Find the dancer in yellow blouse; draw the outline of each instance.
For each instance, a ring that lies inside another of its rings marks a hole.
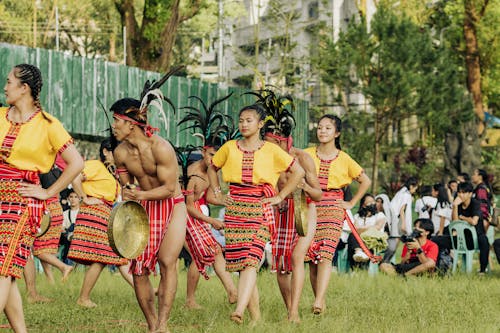
[[[319,145],[305,150],[314,160],[318,177],[323,193],[321,201],[316,204],[317,210],[317,223],[314,241],[320,248],[320,261],[318,262],[313,258],[306,258],[311,261],[310,268],[310,278],[315,297],[313,308],[314,314],[320,314],[324,311],[326,306],[325,297],[331,273],[332,261],[342,229],[345,214],[345,210],[353,208],[356,203],[366,192],[371,185],[371,181],[357,162],[340,149],[340,137],[342,125],[340,118],[332,115],[324,115],[318,123],[317,134]],[[350,201],[344,201],[343,188],[354,180],[359,181],[359,188]]]
[[[83,162],[72,142],[72,139],[57,119],[42,110],[39,99],[42,83],[41,71],[34,65],[21,64],[14,67],[8,75],[4,91],[9,108],[0,108],[0,265],[0,309],[4,311],[14,331],[19,332],[26,332],[26,327],[20,294],[15,280],[20,278],[27,259],[44,210],[44,201],[58,194],[83,169]],[[68,165],[56,182],[46,189],[40,187],[39,174],[48,172],[53,165],[58,151]]]
[[[241,109],[239,116],[239,129],[243,137],[240,141],[232,140],[223,145],[212,158],[212,164],[208,170],[210,184],[216,198],[220,197],[221,192],[217,175],[217,170],[222,169],[223,180],[230,184],[228,196],[226,200],[225,225],[226,248],[225,257],[227,270],[233,272],[239,272],[240,276],[238,287],[238,299],[236,309],[231,315],[231,320],[237,323],[242,323],[244,311],[247,307],[254,322],[260,319],[260,313],[256,281],[257,275],[257,268],[263,256],[264,247],[273,229],[275,221],[271,205],[277,205],[295,189],[304,175],[304,171],[292,157],[276,145],[262,140],[260,131],[264,124],[265,112],[260,105],[255,104]],[[289,181],[277,195],[275,189],[279,176],[283,171],[288,171],[290,175]]]
[[[83,199],[76,220],[73,236],[67,257],[76,262],[89,266],[86,272],[77,304],[84,307],[91,308],[98,306],[90,298],[90,294],[105,265],[116,265],[126,282],[133,286],[132,276],[128,272],[128,260],[117,255],[110,246],[108,235],[108,224],[113,204],[117,198],[119,187],[118,182],[105,165],[104,151],[110,149],[109,139],[102,141],[100,148],[100,155],[103,160],[93,160],[85,161],[85,167],[82,173],[72,182],[74,190]]]

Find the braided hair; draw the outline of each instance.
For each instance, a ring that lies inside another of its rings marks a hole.
[[[42,76],[39,68],[33,65],[29,64],[19,64],[15,66],[13,73],[16,78],[20,80],[21,84],[27,84],[30,88],[32,97],[34,101],[35,106],[42,111],[40,100],[40,95],[43,84]],[[42,112],[41,112],[44,119],[50,122],[52,121]]]

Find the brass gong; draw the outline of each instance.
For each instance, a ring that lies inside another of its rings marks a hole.
[[[308,208],[306,200],[306,197],[301,189],[293,192],[294,208],[294,214],[295,226],[297,233],[301,236],[307,236],[308,226],[307,212]]]
[[[135,259],[143,252],[147,245],[149,238],[149,221],[148,216],[144,207],[135,201],[125,201],[116,204],[111,213],[108,228],[108,235],[111,248],[120,256],[129,259]]]
[[[42,236],[49,230],[51,222],[51,216],[49,212],[47,210],[43,215],[41,219],[40,226],[37,230],[35,237],[40,237]]]

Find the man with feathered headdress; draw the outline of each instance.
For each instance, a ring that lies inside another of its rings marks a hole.
[[[219,147],[236,133],[232,129],[232,120],[216,110],[216,106],[230,98],[231,94],[215,101],[207,107],[204,101],[196,96],[190,96],[199,102],[201,108],[190,106],[184,107],[190,111],[178,124],[190,124],[187,128],[195,131],[194,136],[202,138],[202,159],[183,168],[183,185],[188,215],[186,237],[187,248],[194,261],[189,267],[187,281],[186,307],[191,308],[200,308],[195,299],[195,293],[200,274],[208,279],[206,268],[213,265],[215,271],[222,283],[228,295],[229,303],[235,303],[237,299],[237,290],[234,284],[230,273],[225,270],[225,261],[221,248],[211,231],[211,227],[223,231],[224,226],[223,222],[204,213],[201,208],[207,194],[214,203],[212,192],[207,193],[210,184],[208,180],[207,170],[213,156]]]
[[[114,121],[112,125],[113,134],[120,143],[113,153],[120,182],[123,187],[122,194],[124,200],[132,200],[140,202],[145,208],[149,216],[150,232],[149,241],[143,253],[131,262],[131,271],[133,275],[136,297],[146,319],[149,331],[166,332],[168,320],[175,296],[177,284],[176,262],[182,248],[186,227],[186,209],[178,178],[178,168],[174,149],[169,142],[153,133],[156,129],[148,125],[147,114],[149,105],[156,105],[162,110],[161,103],[164,98],[158,88],[177,70],[174,70],[164,76],[160,81],[151,83],[147,82],[141,95],[141,101],[129,98],[119,99],[112,107]],[[148,274],[155,272],[157,261],[159,264],[161,277],[158,289],[158,310],[155,309],[154,292]],[[138,187],[128,186],[137,183]]]
[[[288,311],[288,320],[292,322],[300,322],[300,317],[298,312],[300,298],[304,282],[305,275],[303,262],[312,242],[316,226],[316,211],[314,201],[320,200],[322,194],[319,182],[316,175],[316,169],[312,158],[300,149],[293,147],[292,132],[295,126],[295,119],[292,113],[294,106],[292,96],[280,96],[270,89],[266,89],[252,94],[258,97],[258,103],[265,108],[267,115],[263,129],[266,141],[275,143],[292,156],[305,171],[305,179],[298,185],[308,197],[308,230],[304,237],[299,236],[295,229],[294,202],[293,197],[286,198],[280,206],[276,216],[276,235],[272,240],[273,262],[273,269],[277,270],[277,278],[281,293]],[[284,186],[288,180],[288,174],[283,172],[278,182],[278,187]]]

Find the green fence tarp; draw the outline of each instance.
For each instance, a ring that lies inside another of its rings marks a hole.
[[[138,98],[146,80],[159,79],[162,74],[97,59],[90,59],[51,50],[29,48],[22,46],[0,43],[0,76],[5,80],[12,67],[21,63],[28,63],[36,65],[41,69],[43,80],[41,102],[44,110],[56,116],[73,136],[106,137],[107,121],[100,103],[107,109],[117,100],[124,97]],[[187,144],[200,145],[200,140],[192,136],[192,132],[182,130],[177,125],[186,112],[180,108],[197,102],[187,97],[194,95],[198,96],[208,104],[232,92],[233,96],[220,107],[224,112],[232,117],[237,127],[238,111],[244,106],[250,104],[256,99],[252,96],[240,96],[248,90],[233,87],[222,88],[215,84],[182,77],[171,77],[162,88],[163,93],[172,100],[177,109],[175,114],[168,104],[164,103],[166,119],[152,111],[148,114],[151,125],[161,128],[159,134],[177,146],[182,146]],[[298,125],[293,134],[296,147],[306,147],[308,142],[308,131],[309,115],[307,102],[295,99],[296,107],[295,117]],[[0,103],[6,104],[3,88],[0,92]]]

